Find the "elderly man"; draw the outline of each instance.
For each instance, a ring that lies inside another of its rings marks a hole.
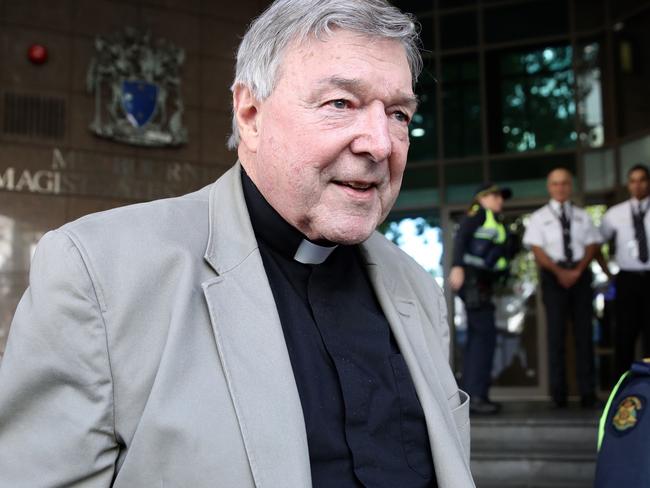
[[[582,406],[588,408],[596,405],[594,359],[592,337],[592,275],[589,266],[598,249],[600,236],[588,214],[570,201],[572,190],[572,176],[567,169],[558,168],[548,173],[547,188],[550,198],[549,203],[532,214],[523,238],[524,245],[530,247],[541,270],[541,284],[547,324],[550,392],[556,407],[567,407],[567,392],[565,345],[568,319],[572,321],[576,354],[576,374]]]
[[[615,361],[617,378],[629,369],[634,359],[636,342],[639,333],[643,331],[643,357],[650,357],[650,301],[647,294],[650,289],[650,261],[648,243],[650,232],[650,172],[647,166],[639,164],[629,169],[627,185],[630,199],[612,207],[604,215],[601,228],[601,233],[605,241],[615,240],[615,259],[621,270],[615,277],[616,287],[616,312]]]
[[[179,198],[128,207],[83,218],[44,236],[33,261],[30,286],[17,310],[0,374],[0,486],[13,488],[46,486],[135,487],[426,487],[461,488],[474,486],[468,464],[468,399],[458,389],[448,364],[448,331],[443,295],[428,274],[373,229],[387,216],[398,194],[408,150],[408,124],[417,106],[412,88],[420,66],[413,21],[383,0],[278,0],[252,24],[239,49],[233,92],[234,130],[230,143],[238,148],[239,162],[212,186]]]

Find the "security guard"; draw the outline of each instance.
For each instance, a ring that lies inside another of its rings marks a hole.
[[[500,409],[500,405],[489,400],[488,392],[491,381],[492,364],[496,343],[495,309],[492,299],[492,286],[497,278],[506,274],[509,260],[512,256],[514,249],[513,242],[501,220],[503,201],[511,196],[511,190],[487,182],[478,189],[468,213],[461,222],[454,241],[454,253],[452,267],[448,280],[452,289],[457,292],[464,302],[467,314],[468,328],[468,336],[464,357],[462,386],[470,396],[470,412],[476,414],[496,414]]]
[[[613,390],[600,420],[598,443],[598,455],[594,488],[629,487],[650,487],[650,463],[648,463],[648,453],[650,449],[650,419],[646,414],[650,397],[650,359],[632,363],[631,369],[623,375]]]
[[[650,301],[648,294],[650,287],[650,263],[648,241],[650,234],[650,175],[647,167],[639,164],[632,167],[628,172],[628,180],[627,185],[631,198],[610,208],[604,215],[600,231],[605,241],[615,240],[615,259],[620,269],[615,279],[616,291],[615,305],[616,329],[614,336],[616,372],[618,377],[628,369],[634,358],[636,340],[641,330],[643,334],[643,353],[646,357],[650,356]]]
[[[596,254],[601,240],[600,235],[586,211],[570,203],[572,188],[572,176],[565,168],[558,168],[551,171],[547,178],[547,189],[551,198],[549,203],[532,214],[523,237],[523,244],[531,249],[540,268],[541,285],[546,313],[547,329],[550,392],[556,407],[567,407],[567,389],[565,359],[565,343],[568,319],[572,318],[576,352],[576,371],[582,406],[588,408],[596,405],[594,356],[592,338],[592,275],[589,265]]]

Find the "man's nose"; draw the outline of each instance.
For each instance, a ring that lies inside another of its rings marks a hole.
[[[358,133],[352,143],[350,148],[357,154],[367,154],[374,162],[379,162],[388,158],[392,151],[392,144],[389,123],[389,117],[386,113],[383,104],[376,102],[367,107],[360,116]]]

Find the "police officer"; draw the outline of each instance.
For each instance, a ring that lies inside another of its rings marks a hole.
[[[639,332],[643,330],[643,352],[646,357],[650,356],[650,281],[650,264],[648,244],[648,237],[650,233],[650,202],[649,193],[650,175],[647,167],[640,164],[629,169],[627,185],[631,198],[610,208],[604,215],[601,228],[601,233],[605,242],[615,238],[615,259],[620,269],[615,279],[616,291],[615,313],[616,319],[616,330],[614,339],[616,376],[620,375],[629,368],[634,359],[635,345]]]
[[[549,203],[532,214],[523,238],[523,244],[531,249],[540,268],[541,285],[546,313],[548,340],[548,352],[550,392],[556,407],[567,407],[567,388],[565,358],[565,343],[568,319],[572,319],[576,353],[576,372],[582,407],[592,407],[596,404],[592,334],[592,275],[589,265],[596,254],[600,243],[600,235],[588,214],[582,209],[572,204],[570,200],[572,189],[572,176],[566,169],[556,168],[549,173],[547,179],[547,189],[551,198]]]
[[[614,387],[600,420],[598,439],[598,454],[594,488],[629,487],[650,487],[650,463],[648,463],[648,452],[650,452],[650,418],[646,413],[650,396],[650,358],[642,361],[635,361]]]
[[[492,299],[492,286],[496,279],[506,273],[509,260],[513,253],[513,242],[501,220],[501,212],[504,200],[511,196],[511,190],[487,182],[478,189],[468,213],[461,222],[454,241],[454,251],[452,267],[448,280],[452,289],[457,292],[464,302],[467,314],[468,328],[468,335],[464,358],[462,383],[465,390],[470,396],[470,412],[476,414],[496,414],[500,409],[500,405],[489,400],[488,393],[491,381],[492,364],[496,342],[495,308]]]

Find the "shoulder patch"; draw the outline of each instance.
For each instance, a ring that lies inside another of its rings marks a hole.
[[[644,397],[631,395],[624,398],[619,404],[612,420],[613,427],[620,433],[628,432],[635,428],[639,423],[646,403]]]

